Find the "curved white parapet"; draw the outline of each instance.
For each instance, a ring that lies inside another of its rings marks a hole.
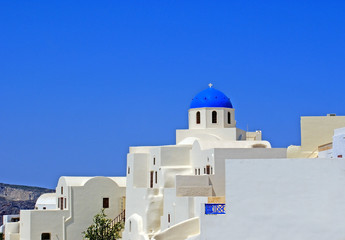
[[[184,240],[192,236],[194,236],[200,234],[200,230],[199,217],[195,217],[179,223],[155,235],[152,239],[155,240]]]
[[[145,240],[149,240],[148,236],[144,233],[143,228],[143,222],[142,217],[137,214],[133,214],[127,219],[125,225],[126,227],[122,234],[122,239],[126,239]]]

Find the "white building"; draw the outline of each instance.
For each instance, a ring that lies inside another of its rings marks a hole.
[[[83,239],[82,232],[86,230],[92,223],[93,217],[104,208],[107,215],[113,219],[125,210],[125,193],[126,181],[125,177],[60,177],[55,193],[51,194],[44,194],[37,200],[35,210],[20,210],[20,221],[16,223],[16,226],[12,226],[11,230],[7,231],[7,224],[5,230],[6,240],[32,240],[36,239],[43,240],[79,240]]]
[[[236,127],[235,110],[227,96],[211,86],[194,97],[189,108],[189,128],[185,130],[176,130],[176,145],[131,147],[127,157],[127,179],[98,177],[92,178],[72,177],[61,177],[55,194],[44,194],[37,201],[35,210],[21,211],[20,232],[16,236],[22,240],[45,239],[72,240],[81,239],[81,234],[91,223],[92,217],[103,207],[108,206],[105,213],[113,219],[125,210],[126,214],[125,228],[122,235],[125,240],[235,239],[239,240],[258,239],[272,240],[281,239],[311,239],[316,240],[345,239],[345,231],[343,217],[345,213],[345,191],[343,187],[345,183],[345,140],[345,129],[336,129],[345,126],[345,118],[331,115],[324,117],[301,117],[301,146],[291,146],[287,148],[272,148],[269,142],[262,139],[261,131],[247,132]],[[331,144],[334,129],[335,133]]]
[[[318,157],[329,158],[344,158],[345,156],[345,128],[338,128],[340,129],[335,129],[334,132],[333,141],[326,144],[324,144],[318,147]]]
[[[14,234],[19,232],[19,225],[18,223],[20,219],[20,215],[17,214],[13,215],[3,215],[3,224],[4,225],[0,226],[0,233],[2,233],[5,235],[5,239],[9,239],[11,234],[16,235],[18,234]]]
[[[270,143],[261,139],[261,131],[249,132],[236,128],[235,111],[229,99],[221,92],[211,87],[197,94],[192,101],[189,112],[189,129],[176,131],[176,145],[148,147],[131,147],[128,155],[127,164],[127,192],[126,213],[127,217],[123,239],[183,239],[196,237],[200,234],[199,219],[203,204],[210,202],[225,203],[225,159],[238,158],[244,159],[255,158],[286,158],[286,149],[272,149]]]

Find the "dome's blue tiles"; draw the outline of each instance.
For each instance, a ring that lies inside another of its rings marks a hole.
[[[204,90],[202,91],[195,96],[192,100],[191,105],[190,103],[190,108],[195,108],[212,107],[229,108],[233,108],[232,104],[230,100],[225,94],[220,91],[211,87]]]

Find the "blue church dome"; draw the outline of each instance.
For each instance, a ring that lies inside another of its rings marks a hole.
[[[191,105],[190,103],[190,108],[197,108],[210,107],[229,108],[233,108],[232,104],[230,100],[225,94],[218,90],[214,89],[212,86],[202,91],[195,96],[192,100]]]

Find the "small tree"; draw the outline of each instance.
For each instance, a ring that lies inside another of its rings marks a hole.
[[[113,223],[111,219],[107,218],[107,216],[104,212],[103,208],[100,213],[96,214],[93,219],[93,224],[87,228],[87,230],[83,232],[84,237],[90,240],[115,240],[119,238],[120,238],[120,233],[121,231],[124,227],[124,223],[122,222]]]

